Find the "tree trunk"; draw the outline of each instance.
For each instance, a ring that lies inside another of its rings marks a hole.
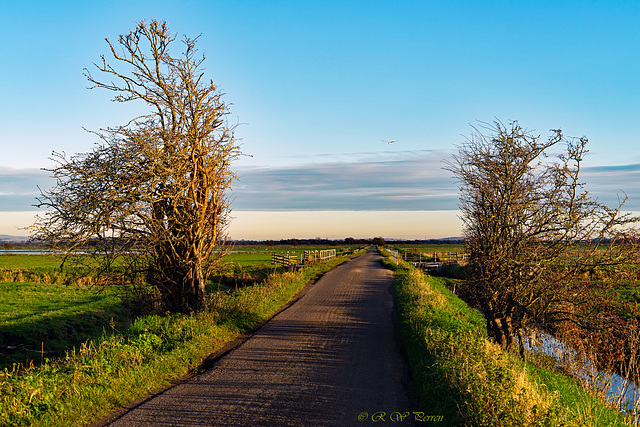
[[[199,256],[194,267],[195,270],[193,287],[194,299],[194,308],[197,310],[201,310],[206,309],[207,305],[205,287],[206,283],[206,279],[203,274],[202,261]]]
[[[502,318],[491,316],[487,317],[487,331],[490,338],[499,345],[503,350],[508,351],[512,346],[515,334],[509,317]]]
[[[524,345],[524,339],[521,327],[517,333],[518,338],[519,342],[519,353],[521,358],[525,363],[526,361],[526,353]]]

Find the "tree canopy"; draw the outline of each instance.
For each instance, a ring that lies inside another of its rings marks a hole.
[[[100,274],[104,283],[117,283],[148,290],[157,309],[188,311],[206,307],[205,284],[208,271],[215,266],[225,241],[225,231],[230,219],[229,190],[235,175],[230,165],[240,154],[233,127],[228,124],[229,108],[213,80],[205,80],[202,67],[205,57],[196,53],[196,40],[184,36],[181,55],[172,53],[176,37],[164,22],[139,22],[128,34],[119,36],[117,44],[107,39],[111,59],[104,56],[94,66],[100,78],[87,69],[85,74],[92,87],[112,91],[116,102],[142,101],[149,109],[123,125],[91,132],[100,139],[92,151],[68,157],[65,153],[54,153],[55,167],[50,170],[57,183],[54,189],[41,193],[38,206],[47,210],[34,224],[38,239],[65,250],[68,262],[79,262]],[[78,250],[88,248],[93,257],[74,257]]]
[[[588,302],[593,293],[583,274],[599,267],[621,264],[628,255],[620,243],[625,235],[625,227],[638,219],[620,213],[621,205],[614,208],[605,206],[590,197],[579,177],[588,142],[586,138],[566,139],[560,130],[553,130],[546,141],[534,135],[515,122],[506,125],[498,121],[475,130],[446,168],[454,173],[460,185],[461,195],[460,203],[467,249],[470,255],[467,271],[468,295],[486,316],[488,335],[505,348],[510,348],[525,327],[568,320],[584,324],[587,311],[576,308]],[[566,148],[553,160],[548,157],[548,151],[560,152],[562,143]]]

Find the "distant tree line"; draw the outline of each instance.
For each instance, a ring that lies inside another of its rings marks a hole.
[[[379,237],[373,238],[356,238],[348,237],[344,239],[327,239],[323,238],[305,239],[291,239],[269,240],[249,240],[245,239],[239,240],[230,240],[229,243],[235,245],[262,245],[269,246],[284,245],[288,246],[307,245],[314,245],[319,246],[326,245],[330,246],[347,245],[369,245],[381,243],[384,245],[440,245],[463,244],[464,240],[460,238],[430,239],[391,239]]]

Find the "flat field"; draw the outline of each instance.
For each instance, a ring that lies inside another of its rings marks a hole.
[[[308,250],[313,250],[336,249],[338,255],[355,251],[359,248],[355,246],[330,246],[326,245],[322,246],[306,245],[290,246],[282,245],[268,246],[240,245],[232,248],[231,252],[225,256],[224,262],[229,263],[236,263],[242,265],[250,265],[264,263],[271,264],[271,253],[282,254],[288,253],[292,255],[299,255]],[[34,251],[30,254],[22,252],[18,254],[10,253],[0,253],[0,269],[21,269],[26,270],[49,271],[59,270],[61,260],[60,256],[49,254],[42,254],[41,251]]]
[[[47,270],[52,270],[59,269],[60,265],[60,258],[54,255],[36,253],[32,254],[9,254],[0,254],[0,268],[11,269]]]
[[[435,244],[433,245],[394,245],[394,249],[395,248],[400,251],[417,251],[426,253],[441,252],[464,252],[464,245],[458,244]]]
[[[103,334],[125,330],[134,319],[114,290],[86,286],[64,285],[64,272],[60,273],[60,256],[37,253],[31,254],[0,254],[0,371],[14,363],[37,364],[48,358],[64,356],[65,351],[79,346],[88,339],[97,339]],[[304,250],[327,249],[327,247],[289,246],[243,246],[234,248],[233,252],[225,256],[222,270],[212,277],[208,289],[212,291],[227,290],[233,293],[242,287],[259,283],[274,272],[283,271],[282,267],[271,264],[271,253],[301,254]],[[335,247],[342,254],[348,247]]]

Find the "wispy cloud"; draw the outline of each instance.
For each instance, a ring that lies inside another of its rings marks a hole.
[[[36,198],[40,193],[38,186],[43,189],[49,188],[53,183],[47,172],[37,169],[16,169],[0,167],[0,212],[30,211],[37,209],[33,206],[36,202]]]
[[[449,152],[424,151],[398,154],[383,159],[379,156],[359,159],[353,162],[343,161],[274,168],[261,168],[240,170],[240,180],[234,187],[234,209],[245,210],[456,210],[460,192],[451,173],[443,169],[445,159],[452,158]],[[582,181],[587,183],[585,188],[601,202],[613,207],[618,205],[619,199],[629,196],[624,210],[640,210],[640,163],[629,165],[588,167],[582,170]]]
[[[249,211],[370,210],[456,210],[459,196],[457,185],[450,172],[443,170],[443,160],[451,158],[450,152],[420,151],[402,153],[386,156],[357,156],[355,161],[333,161],[294,166],[244,169],[239,171],[240,179],[233,185],[234,209]],[[640,211],[640,164],[588,167],[584,168],[581,176],[591,194],[600,201],[610,206],[617,206],[619,199],[629,196],[624,210]],[[33,211],[39,191],[38,186],[44,189],[51,187],[53,182],[48,173],[37,169],[13,169],[0,167],[0,212]]]
[[[390,156],[383,158],[379,156],[352,162],[332,162],[274,168],[260,168],[239,171],[240,179],[234,188],[234,208],[242,210],[455,210],[458,197],[455,183],[450,173],[442,169],[444,153],[426,151]]]
[[[626,165],[587,167],[581,171],[582,181],[586,183],[586,187],[590,193],[594,196],[601,202],[611,207],[617,207],[618,203],[628,196],[628,199],[624,206],[624,210],[636,211],[640,210],[640,164],[630,164]]]

